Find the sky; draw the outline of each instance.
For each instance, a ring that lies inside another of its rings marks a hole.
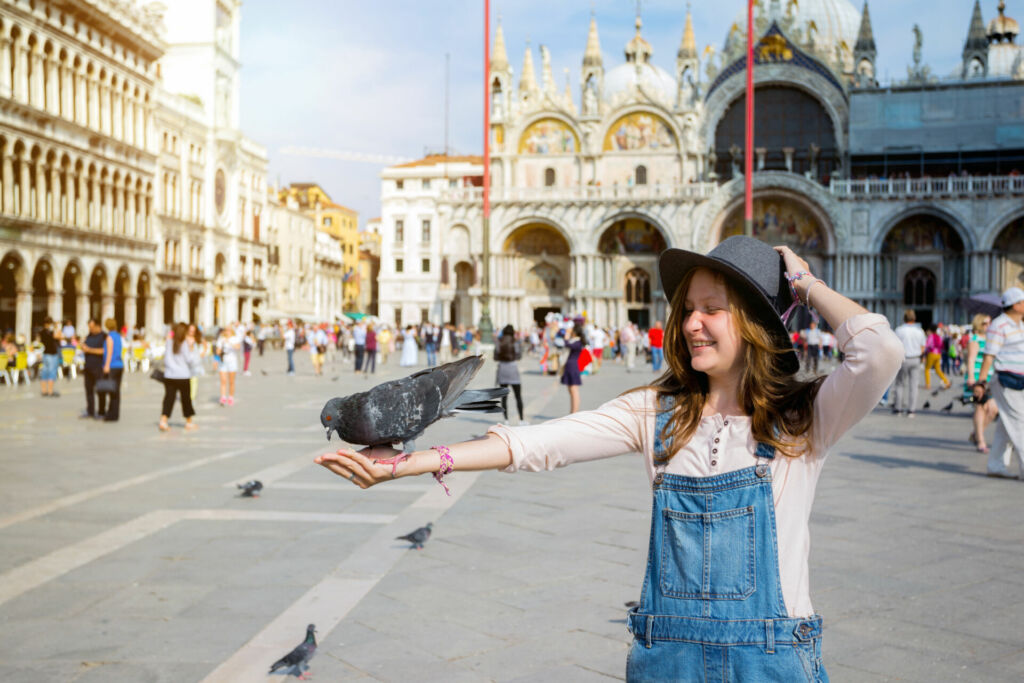
[[[449,54],[449,148],[453,154],[481,154],[483,105],[483,0],[288,0],[245,0],[241,12],[241,124],[245,135],[268,148],[270,183],[318,182],[336,202],[360,211],[360,226],[380,213],[380,170],[400,158],[412,159],[445,149],[445,56]],[[628,0],[491,0],[492,32],[500,15],[517,86],[527,39],[532,45],[539,79],[539,44],[548,45],[560,92],[564,87],[564,68],[569,67],[573,91],[579,106],[579,77],[591,10],[596,15],[606,72],[624,62],[623,48],[635,31],[636,2]],[[912,59],[914,23],[923,31],[923,63],[942,76],[951,73],[960,63],[974,0],[875,0],[869,5],[878,53],[877,74],[883,82],[904,78]],[[671,74],[685,23],[686,1],[646,0],[642,2],[643,35],[653,47],[653,62]],[[720,52],[730,25],[743,9],[743,0],[693,0],[691,6],[698,52],[710,43]],[[370,161],[304,156],[288,152],[291,147],[345,152],[341,156],[365,155]],[[1006,15],[1024,20],[1024,0],[1009,0]],[[982,0],[984,22],[996,16],[996,0]],[[863,0],[852,0],[859,14]]]

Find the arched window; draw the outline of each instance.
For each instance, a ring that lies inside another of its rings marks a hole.
[[[547,168],[544,172],[544,184],[547,188],[555,185],[556,177],[554,168]]]
[[[626,305],[649,304],[651,301],[651,295],[650,276],[646,271],[640,268],[635,268],[626,273],[625,290]]]
[[[931,271],[925,268],[915,268],[907,273],[904,279],[904,304],[908,306],[931,306],[935,304],[936,286],[936,277]]]
[[[635,168],[635,185],[647,185],[647,170],[645,166],[640,165]]]

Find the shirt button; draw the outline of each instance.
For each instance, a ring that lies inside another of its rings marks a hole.
[[[726,427],[729,423],[727,419],[725,422],[724,420],[724,425],[726,425]]]
[[[716,454],[717,452],[717,448],[714,448],[712,451],[713,454]]]
[[[720,439],[719,438],[715,438],[714,441],[714,443],[719,443]]]
[[[712,466],[716,466],[717,464],[717,460],[712,460],[711,463]]]

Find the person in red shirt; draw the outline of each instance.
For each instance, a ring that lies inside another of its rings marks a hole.
[[[654,327],[648,331],[648,337],[651,351],[652,363],[652,369],[656,372],[660,371],[663,360],[663,343],[664,333],[662,321],[659,320],[654,323]]]

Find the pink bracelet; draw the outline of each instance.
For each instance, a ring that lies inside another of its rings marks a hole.
[[[440,456],[440,467],[438,471],[433,474],[434,479],[443,486],[448,496],[451,495],[449,488],[443,480],[443,476],[451,473],[454,469],[454,461],[452,456],[448,447],[442,445],[438,446],[432,446],[431,449],[436,450]]]

